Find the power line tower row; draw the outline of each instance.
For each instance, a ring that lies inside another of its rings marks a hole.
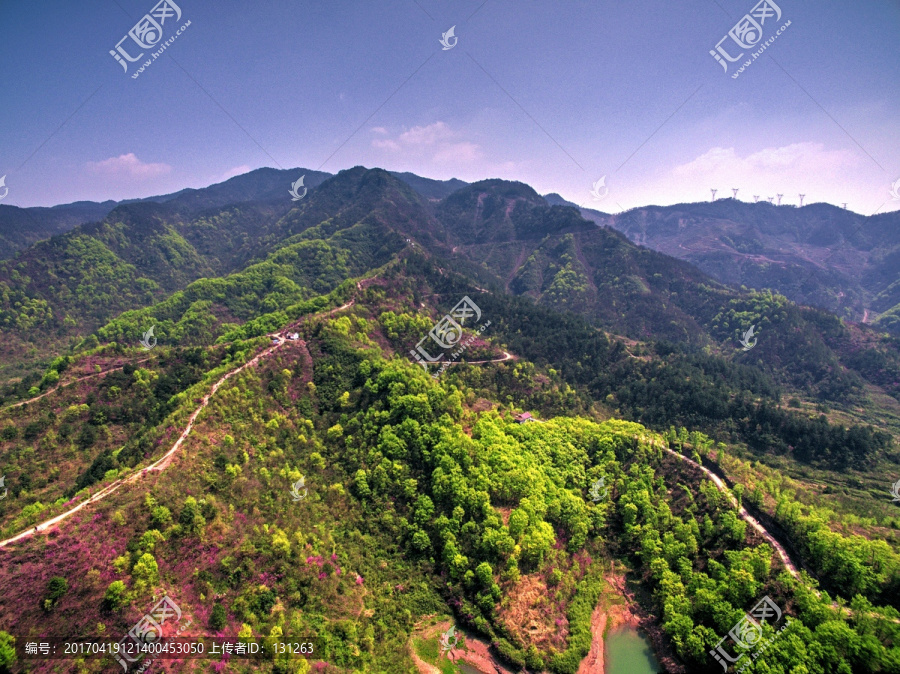
[[[719,190],[715,188],[711,188],[712,201],[716,201],[716,195]],[[777,194],[777,205],[781,207],[784,194]],[[740,188],[731,188],[733,193],[733,198],[737,199]],[[803,203],[806,196],[805,194],[799,194],[800,203],[800,207],[803,207]],[[754,203],[758,203],[761,195],[753,195]],[[773,203],[774,197],[768,197],[767,199],[769,203]],[[846,204],[844,204],[844,208],[846,209]]]

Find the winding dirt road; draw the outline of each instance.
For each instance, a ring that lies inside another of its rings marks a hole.
[[[166,469],[189,435],[198,416],[206,407],[210,399],[227,380],[275,352],[287,343],[286,333],[308,317],[301,320],[267,336],[271,339],[278,338],[278,343],[269,347],[242,365],[228,372],[215,382],[209,392],[201,400],[200,404],[192,413],[185,428],[168,452],[148,466],[108,485],[89,498],[68,510],[12,537],[0,542],[0,548],[43,531],[75,514],[87,505],[104,499],[124,485],[132,483],[150,471],[161,471]],[[757,519],[750,515],[744,507],[739,504],[722,479],[705,467],[662,444],[642,436],[643,441],[661,449],[702,471],[738,510],[739,516],[753,527],[775,550],[786,568],[795,578],[799,578],[799,572],[784,548]],[[498,360],[473,362],[468,364],[499,362],[515,359],[513,355],[504,350],[504,357]],[[354,299],[345,304],[320,315],[332,315],[353,305]],[[93,374],[68,382],[65,386],[93,377],[100,376],[114,370]],[[55,391],[57,387],[36,398],[16,404],[15,406],[36,400]]]
[[[742,506],[738,502],[721,478],[707,468],[662,444],[645,437],[639,438],[655,447],[663,449],[670,454],[702,471],[730,501],[738,510],[738,515],[754,528],[775,550],[786,568],[792,576],[799,579],[799,570],[791,560],[785,548],[771,535],[767,529]]]
[[[732,504],[737,507],[739,516],[752,526],[776,551],[784,565],[794,578],[799,579],[800,574],[796,566],[791,560],[785,549],[756,518],[749,514],[747,510],[737,502],[737,500],[722,480],[710,470],[700,465],[696,462],[668,448],[665,448],[669,453],[678,457],[704,472],[709,478],[729,499]]]
[[[474,361],[453,361],[447,365],[456,365],[462,363],[469,365],[480,364],[484,364],[502,362],[515,359],[515,356],[506,351],[503,351],[504,357],[497,359],[492,360]]]
[[[0,548],[40,532],[44,532],[50,527],[70,517],[89,504],[102,500],[124,485],[132,483],[150,471],[163,471],[171,462],[172,458],[182,445],[190,433],[198,416],[206,407],[210,399],[225,381],[270,355],[288,342],[285,333],[300,322],[296,322],[277,333],[267,335],[271,339],[278,338],[278,344],[272,345],[242,365],[228,372],[215,382],[210,391],[202,399],[200,404],[189,417],[187,425],[171,449],[159,459],[148,466],[108,485],[89,498],[70,509],[12,537],[0,542]],[[351,301],[341,306],[318,315],[331,315],[352,306],[355,301]]]
[[[50,394],[55,392],[61,388],[64,388],[88,379],[105,375],[123,369],[124,365],[99,372],[92,373],[66,382],[60,383],[49,389],[43,393],[35,397],[12,404],[0,409],[2,411],[15,408],[41,399]],[[136,365],[148,362],[151,359],[149,358],[143,360],[132,363]]]

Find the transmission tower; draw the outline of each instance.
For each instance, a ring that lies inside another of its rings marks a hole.
[[[719,191],[716,189],[711,189],[712,197],[712,201],[715,201],[717,191]]]
[[[754,203],[758,203],[760,196],[758,195],[754,195]]]
[[[847,202],[845,202],[841,205],[843,205],[843,209],[846,210],[847,210]]]
[[[737,199],[737,195],[739,190],[739,188],[732,188],[733,193],[734,195],[734,199]]]
[[[803,201],[806,195],[805,194],[801,194],[799,195],[800,199],[800,206],[802,209],[803,205]]]
[[[780,206],[781,204],[782,197],[785,195],[781,194],[778,194],[777,196],[778,200],[778,204],[776,205]]]
[[[774,200],[774,197],[768,197],[767,199],[770,204],[772,204]]]

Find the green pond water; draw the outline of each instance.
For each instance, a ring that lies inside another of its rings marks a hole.
[[[649,642],[638,630],[630,626],[620,626],[610,631],[607,635],[605,641],[605,662],[606,674],[657,674],[663,671],[655,657]],[[464,662],[456,662],[457,667],[462,674],[485,674],[482,671]]]
[[[649,642],[638,630],[629,626],[622,626],[608,632],[605,642],[605,660],[606,674],[656,674],[662,671],[654,655]]]
[[[460,671],[464,674],[483,674],[480,670],[468,664],[463,662],[456,663]]]

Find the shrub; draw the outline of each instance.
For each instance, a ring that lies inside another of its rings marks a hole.
[[[127,592],[127,589],[123,581],[117,580],[110,583],[105,593],[103,601],[104,608],[111,611],[118,610],[125,604]]]
[[[561,570],[555,567],[548,576],[547,581],[547,585],[551,587],[555,587],[561,582],[563,574]]]
[[[14,638],[7,632],[0,630],[0,672],[7,672],[11,670],[11,665],[13,665],[16,659],[14,643]]]
[[[64,577],[52,577],[48,584],[48,598],[55,600],[63,596],[68,591],[69,587],[67,580]]]
[[[209,621],[209,627],[215,631],[221,631],[225,626],[227,621],[227,617],[225,609],[221,604],[217,603],[213,607]]]
[[[30,440],[35,438],[45,429],[45,425],[41,420],[36,420],[26,425],[24,431],[23,436],[25,440]]]
[[[262,615],[268,615],[276,601],[276,595],[269,589],[265,588],[259,592],[252,602],[251,609],[256,613]]]
[[[77,446],[83,450],[92,446],[96,441],[97,434],[94,426],[88,425],[84,425],[78,435],[76,442]]]
[[[207,522],[201,513],[200,506],[194,497],[190,496],[186,500],[179,516],[179,523],[183,525],[185,530],[194,533],[201,533]]]
[[[491,566],[486,562],[482,562],[475,568],[475,575],[482,587],[487,588],[491,586],[493,579],[493,572]]]
[[[158,584],[159,580],[158,565],[152,554],[144,553],[135,564],[132,570],[132,577],[135,582],[135,589],[139,592],[147,590]]]
[[[151,522],[154,528],[161,530],[172,523],[172,516],[170,510],[164,506],[154,506],[151,512]]]
[[[69,587],[67,580],[58,576],[53,578],[49,581],[47,595],[42,603],[42,608],[48,612],[55,606],[58,600],[68,591]]]

